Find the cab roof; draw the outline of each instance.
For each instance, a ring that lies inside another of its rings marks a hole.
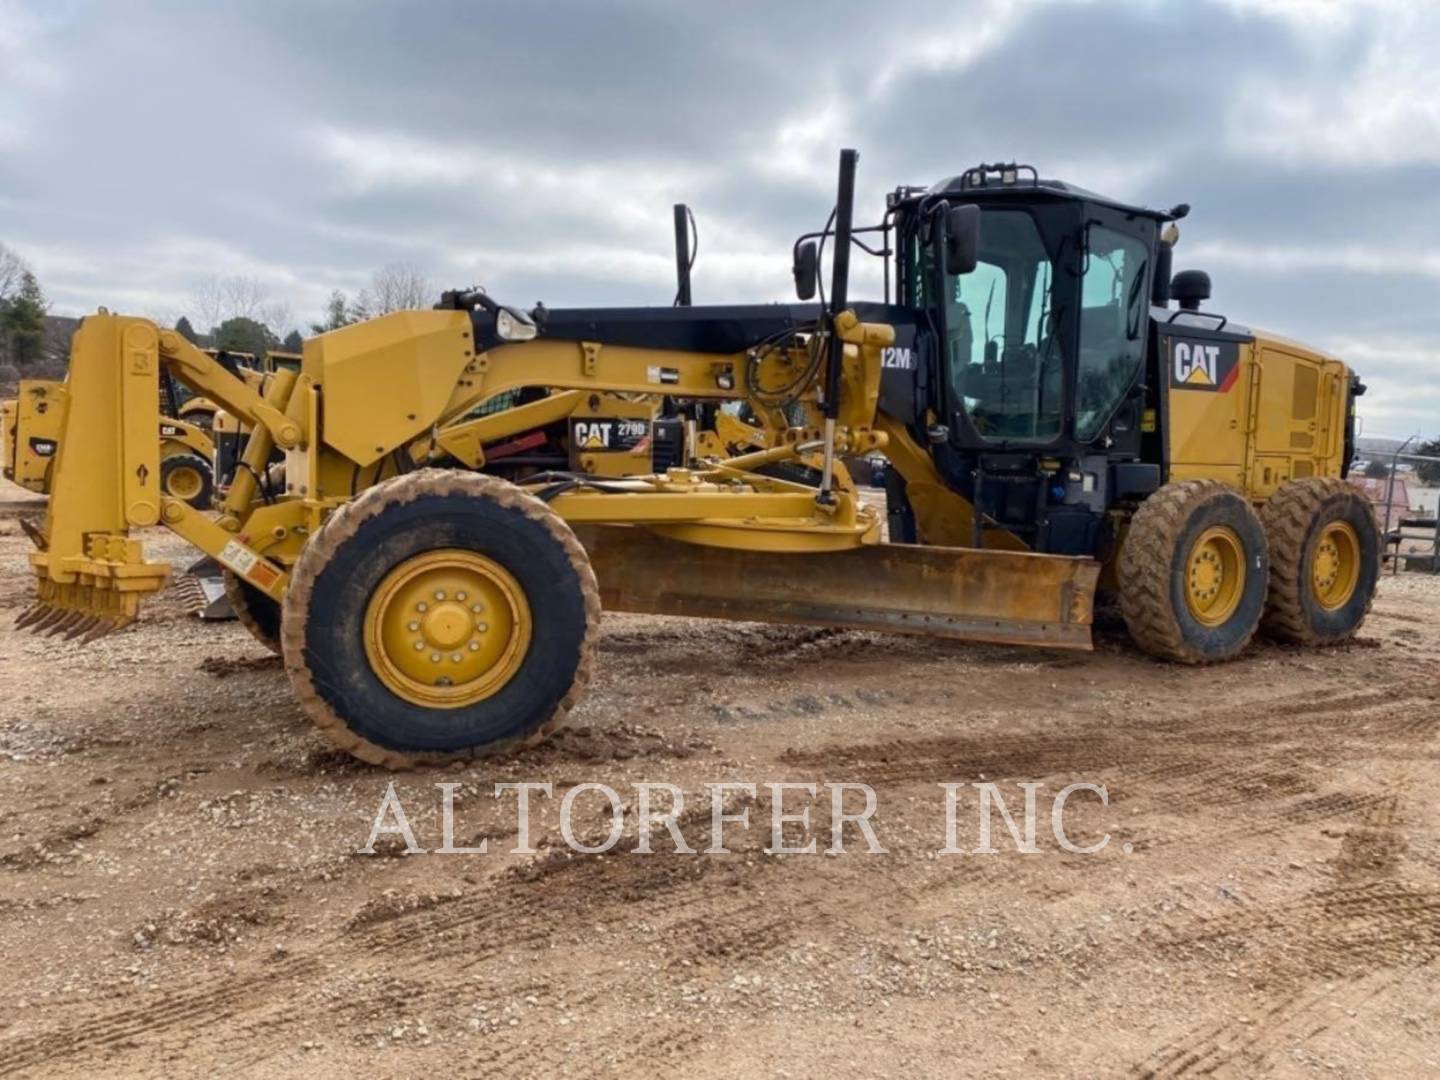
[[[978,166],[963,173],[941,180],[926,191],[926,195],[971,199],[979,197],[1010,197],[1021,199],[1039,194],[1054,198],[1095,203],[1132,215],[1148,217],[1160,222],[1170,221],[1185,215],[1177,210],[1164,211],[1122,202],[1061,180],[1041,178],[1032,166],[1011,163]]]

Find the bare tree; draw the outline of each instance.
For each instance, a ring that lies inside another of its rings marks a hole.
[[[18,293],[23,282],[23,277],[29,266],[23,259],[0,243],[0,303],[7,301]]]
[[[373,275],[368,292],[362,294],[366,301],[366,308],[370,317],[381,315],[399,310],[429,308],[435,301],[436,292],[433,284],[416,265],[405,262],[396,262],[385,265]]]
[[[213,274],[197,283],[191,294],[189,312],[198,326],[208,332],[229,319],[242,318],[265,324],[278,331],[289,329],[293,321],[292,309],[287,302],[274,300],[267,289],[258,279],[243,275],[220,276]]]
[[[281,336],[296,328],[292,307],[287,301],[279,300],[274,300],[266,303],[262,308],[260,321],[274,330],[277,336]]]

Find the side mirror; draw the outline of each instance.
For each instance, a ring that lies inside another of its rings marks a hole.
[[[809,240],[800,245],[796,250],[792,269],[797,297],[802,301],[810,301],[816,294],[819,268],[818,261],[818,248],[815,241]]]
[[[945,268],[947,273],[953,275],[967,274],[974,270],[978,261],[978,250],[980,239],[980,208],[973,204],[950,207],[945,214]]]

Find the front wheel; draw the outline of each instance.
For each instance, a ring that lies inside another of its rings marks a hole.
[[[1268,603],[1262,628],[1276,639],[1307,645],[1335,644],[1353,636],[1369,613],[1379,577],[1382,544],[1379,526],[1371,501],[1352,485],[1342,479],[1313,477],[1289,481],[1265,504],[1261,515],[1270,544],[1271,572]]]
[[[1236,491],[1214,480],[1190,480],[1170,483],[1147,498],[1134,515],[1124,541],[1118,566],[1121,609],[1132,639],[1145,651],[1163,658],[1186,663],[1207,663],[1231,658],[1244,649],[1257,630],[1266,599],[1269,560],[1263,527],[1252,506]]]
[[[302,551],[284,600],[282,635],[284,662],[305,712],[338,744],[363,760],[392,767],[488,754],[540,740],[560,725],[588,682],[600,617],[598,588],[584,550],[566,523],[546,504],[500,478],[456,471],[422,470],[377,485],[331,515]]]

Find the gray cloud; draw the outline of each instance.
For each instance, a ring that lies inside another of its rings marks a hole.
[[[1192,202],[1178,259],[1211,270],[1223,310],[1351,357],[1377,389],[1366,403],[1370,431],[1440,430],[1434,397],[1421,395],[1440,337],[1430,297],[1440,279],[1440,126],[1429,103],[1440,96],[1430,57],[1440,38],[1436,17],[1399,1],[1116,2],[839,4],[489,3],[104,4],[0,1],[0,240],[32,259],[58,310],[76,314],[100,305],[173,316],[183,311],[194,282],[208,274],[251,274],[306,322],[332,288],[357,289],[379,264],[405,258],[446,284],[480,283],[525,303],[664,303],[670,294],[669,203],[689,200],[699,212],[703,246],[695,285],[702,301],[786,296],[789,241],[827,213],[836,148],[862,148],[862,197],[874,215],[895,183],[928,183],[982,159],[1018,157],[1080,184],[1156,205]]]

